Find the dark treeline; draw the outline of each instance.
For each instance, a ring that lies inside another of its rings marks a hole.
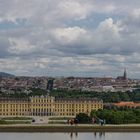
[[[100,119],[101,120],[105,121],[105,124],[131,124],[140,123],[140,109],[131,109],[125,110],[127,109],[121,110],[117,110],[103,109],[105,110],[92,111],[89,117],[87,114],[81,113],[77,114],[76,119],[78,119],[79,123],[94,123],[92,122],[93,118],[96,120],[95,123],[100,123]]]
[[[105,110],[92,111],[91,113],[91,117],[95,117],[105,120],[107,124],[121,124],[136,123],[140,123],[140,109],[135,109],[119,110],[115,110],[103,109]]]
[[[110,103],[109,102],[113,103],[111,102],[129,101],[140,102],[140,89],[138,89],[132,92],[129,91],[125,92],[97,92],[91,91],[93,92],[81,91],[76,91],[60,90],[54,90],[49,93],[52,96],[54,96],[58,98],[77,98],[81,97],[90,98],[97,98],[101,99],[105,102],[106,102]],[[0,92],[0,97],[9,97],[20,98],[24,98],[32,96],[36,96],[47,95],[47,91],[46,90],[36,89],[31,89],[32,92],[28,93],[24,93],[19,91],[15,91],[12,93],[8,94]]]
[[[115,102],[126,101],[130,101],[139,102],[140,100],[140,89],[138,89],[132,92],[129,91],[125,92],[97,92],[91,91],[93,92],[80,91],[76,91],[60,90],[56,90],[52,91],[51,95],[55,96],[56,97],[65,98],[69,97],[67,98],[75,98],[84,97],[97,98],[101,99],[105,102]]]

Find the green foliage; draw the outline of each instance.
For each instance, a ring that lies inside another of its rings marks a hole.
[[[28,121],[17,121],[11,120],[13,121],[0,120],[0,125],[4,125],[7,124],[5,125],[12,124],[30,124],[32,122]]]
[[[47,91],[42,89],[36,88],[38,89],[30,89],[32,92],[27,95],[29,96],[37,96],[46,95],[47,93]]]
[[[91,118],[86,114],[84,113],[80,113],[76,115],[76,120],[77,118],[78,122],[83,124],[86,123],[90,123],[91,122]]]
[[[66,124],[66,122],[62,121],[49,121],[48,124]]]
[[[2,124],[6,124],[8,123],[4,120],[0,120],[0,125]]]
[[[140,109],[129,109],[125,110],[127,109],[122,110],[118,109],[119,110],[115,109],[106,109],[102,110],[94,111],[91,112],[91,118],[94,117],[98,118],[99,119],[105,119],[107,124],[121,124],[136,123],[140,123]]]
[[[140,89],[138,89],[132,92],[129,91],[125,92],[104,92],[88,91],[82,91],[78,90],[80,91],[75,90],[71,91],[67,90],[53,90],[50,94],[51,96],[55,96],[57,98],[77,98],[81,97],[88,98],[97,98],[101,99],[105,102],[112,102],[129,101],[140,102]],[[31,96],[36,96],[47,95],[47,91],[45,90],[39,89],[40,88],[36,89],[29,89],[33,92],[29,93],[23,93],[20,91],[14,91],[16,92],[12,94],[8,94],[2,93],[0,91],[0,97],[4,97],[21,98],[27,98]]]
[[[53,117],[49,118],[49,120],[67,120],[72,118],[70,117]]]
[[[101,92],[89,91],[91,92],[86,91],[82,92],[84,91],[76,91],[60,90],[53,90],[51,94],[53,96],[61,98],[77,98],[82,97],[97,98],[101,99],[105,102],[113,102],[128,101],[140,101],[140,90],[136,89],[138,90],[136,90],[133,92],[128,91],[126,92]]]
[[[34,118],[28,117],[5,117],[0,120],[32,120]]]

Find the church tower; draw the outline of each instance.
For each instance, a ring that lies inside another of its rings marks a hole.
[[[124,80],[127,80],[127,76],[126,67],[124,70],[124,77],[123,75]]]

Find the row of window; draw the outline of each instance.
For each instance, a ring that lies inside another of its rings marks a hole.
[[[23,116],[28,115],[30,114],[24,113],[1,113],[0,111],[0,115],[5,116],[16,116],[14,115],[18,116],[17,115]]]
[[[33,104],[33,106],[48,106],[49,107],[50,106],[51,108],[51,104]]]
[[[76,103],[74,102],[82,104],[80,103],[82,103],[86,104],[84,103],[92,103],[93,104],[98,103],[102,103],[102,101],[85,101],[87,100],[83,101],[78,100],[80,101],[69,100],[71,101],[67,100],[68,101],[60,100],[58,101],[57,99],[56,102],[61,103],[66,103],[64,104],[69,103]]]
[[[51,112],[53,110],[51,109],[46,109],[40,108],[42,109],[38,108],[40,109],[33,109],[33,112]]]
[[[41,103],[45,103],[48,102],[46,103],[51,102],[53,101],[50,99],[35,99],[31,101],[34,103],[39,103],[37,102]]]
[[[18,111],[22,112],[27,111],[31,111],[28,109],[0,109],[0,112],[4,112],[6,111],[9,112],[7,111],[15,112],[13,111],[20,112]]]
[[[30,115],[37,116],[53,116],[54,114],[55,113],[47,112],[39,112],[41,113],[37,112],[34,112]]]
[[[0,101],[2,103],[29,103],[29,101],[23,100],[22,101],[18,100],[4,100],[6,101],[2,100],[4,101]]]
[[[97,104],[89,106],[88,105],[86,106],[63,106],[65,105],[61,106],[55,106],[55,108],[99,108],[103,106],[101,105],[95,105]]]
[[[73,111],[78,112],[85,112],[85,110],[83,109],[57,109],[59,110],[55,109],[56,112],[75,112]]]
[[[73,113],[61,113],[58,115],[63,116],[75,116],[75,114]]]
[[[29,104],[0,104],[0,108],[4,107],[8,107],[6,108],[11,107],[29,107]]]

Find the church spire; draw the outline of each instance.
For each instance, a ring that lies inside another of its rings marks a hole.
[[[125,81],[127,79],[127,75],[126,68],[124,68],[124,77],[123,75]]]

